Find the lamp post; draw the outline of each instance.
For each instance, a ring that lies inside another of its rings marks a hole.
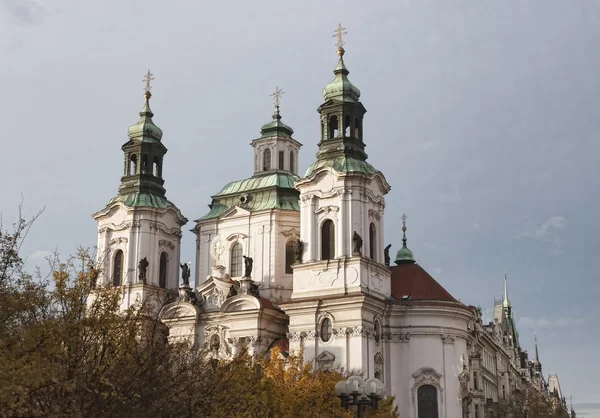
[[[351,376],[347,381],[339,381],[335,386],[336,395],[341,399],[341,404],[346,410],[351,406],[357,406],[357,418],[363,418],[367,405],[374,409],[378,409],[378,402],[385,396],[385,389],[383,384],[379,379],[371,378],[364,381],[362,377],[358,376]]]

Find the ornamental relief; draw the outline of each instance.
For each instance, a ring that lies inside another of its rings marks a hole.
[[[448,334],[443,334],[445,335],[441,335],[442,342],[445,344],[454,344],[455,338],[456,337]]]
[[[159,240],[159,248],[168,248],[172,250],[176,249],[175,248],[175,243],[174,245],[171,241],[165,240]]]
[[[401,343],[408,343],[410,339],[410,335],[408,332],[404,333],[392,333],[388,332],[386,333],[382,333],[382,339],[385,341],[396,343],[400,342]]]
[[[297,238],[300,236],[300,231],[296,230],[295,226],[294,228],[293,226],[292,228],[284,231],[279,232],[285,237],[288,238],[292,237]]]
[[[443,395],[443,388],[441,387],[440,380],[442,375],[438,373],[432,368],[427,367],[423,367],[411,376],[414,378],[415,382],[411,390],[412,394],[412,401],[414,404],[417,390],[420,386],[427,385],[431,385],[436,387],[440,395],[440,404],[443,404],[444,400]]]
[[[369,221],[372,222],[377,223],[379,222],[381,218],[380,214],[376,211],[372,209],[369,209]]]
[[[110,240],[109,245],[111,246],[115,245],[124,244],[128,242],[128,239],[125,237],[117,237],[119,238],[114,238]]]

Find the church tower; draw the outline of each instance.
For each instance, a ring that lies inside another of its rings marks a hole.
[[[135,302],[138,297],[144,299],[152,292],[162,294],[177,292],[180,254],[181,227],[187,223],[187,219],[183,216],[177,207],[166,198],[163,174],[163,162],[167,149],[162,142],[163,131],[152,121],[154,115],[150,108],[152,74],[148,72],[145,79],[145,103],[138,122],[130,127],[128,131],[129,140],[122,146],[124,157],[123,171],[117,196],[111,199],[105,208],[92,216],[98,223],[98,262],[102,266],[97,285],[122,286],[124,293],[122,307],[126,308]]]
[[[314,358],[317,366],[338,363],[349,369],[356,368],[369,371],[366,354],[373,343],[372,333],[381,320],[386,299],[390,297],[390,270],[385,266],[384,247],[384,220],[385,196],[391,189],[383,174],[367,162],[363,125],[366,109],[360,101],[360,91],[348,79],[349,72],[345,64],[343,42],[344,29],[340,25],[336,31],[338,63],[334,71],[334,80],[323,89],[324,102],[319,106],[321,132],[316,160],[295,184],[300,194],[300,242],[303,257],[294,266],[292,302],[280,305],[290,318],[290,348],[303,347],[306,360]]]

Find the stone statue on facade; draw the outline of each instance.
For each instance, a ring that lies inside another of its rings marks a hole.
[[[140,260],[138,265],[139,271],[139,281],[143,283],[147,282],[146,281],[146,275],[149,264],[149,263],[146,256],[144,258]]]
[[[250,278],[253,266],[253,260],[251,257],[243,256],[245,269],[244,277]]]
[[[304,247],[304,242],[299,239],[298,239],[296,244],[295,259],[295,263],[298,264],[302,263],[302,258]]]
[[[227,295],[227,298],[229,298],[237,295],[237,290],[236,290],[234,285],[231,285],[231,286]]]
[[[182,280],[184,285],[189,286],[189,282],[190,276],[191,275],[189,265],[187,263],[181,264],[179,265],[182,269]]]
[[[354,230],[353,238],[353,242],[354,246],[353,251],[353,255],[356,255],[361,256],[363,252],[361,252],[363,244],[363,240],[359,234],[355,231]]]
[[[390,244],[384,248],[384,258],[385,264],[388,268],[390,265],[391,259],[389,254],[392,244]]]

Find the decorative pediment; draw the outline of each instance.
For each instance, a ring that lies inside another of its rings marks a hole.
[[[378,223],[380,221],[381,217],[381,215],[376,211],[372,209],[369,209],[369,221],[372,222]]]
[[[333,362],[335,359],[335,355],[334,355],[328,351],[323,351],[322,353],[317,356],[315,360],[318,362],[322,362],[329,361]]]
[[[233,283],[229,282],[213,277],[209,277],[202,285],[197,288],[198,301],[201,306],[206,312],[219,311],[227,298]]]
[[[292,227],[291,229],[280,232],[283,236],[287,238],[291,237],[298,238],[300,235],[300,231],[296,230],[296,228]]]
[[[238,295],[229,298],[222,304],[221,308],[221,312],[226,313],[232,312],[247,311],[255,311],[261,309],[261,305],[260,301],[256,297],[249,295]]]
[[[375,356],[374,359],[374,363],[377,364],[383,364],[384,361],[383,356],[379,351]]]
[[[219,218],[219,219],[223,219],[239,217],[248,216],[252,213],[251,212],[245,209],[238,206],[234,206],[223,213]]]
[[[328,351],[324,351],[316,357],[315,360],[316,365],[318,369],[323,370],[329,370],[333,366],[335,359],[335,355]]]
[[[442,375],[436,372],[433,368],[427,367],[423,367],[413,374],[411,375],[414,379],[414,383],[411,390],[412,392],[412,401],[415,402],[416,397],[416,393],[419,387],[425,385],[431,385],[437,388],[439,392],[440,396],[440,403],[444,404],[443,403],[443,389],[440,382]]]
[[[232,242],[243,240],[248,238],[249,236],[243,233],[232,233],[234,234],[230,234],[226,239],[227,241]]]
[[[111,246],[115,245],[124,244],[128,242],[128,238],[124,237],[117,237],[119,238],[114,238],[110,240],[109,245]]]
[[[169,304],[163,307],[160,312],[159,315],[160,320],[168,320],[196,318],[200,312],[197,306],[187,302],[178,301]]]
[[[168,240],[159,240],[159,247],[162,248],[168,248],[172,250],[176,249],[175,248],[175,244],[172,242]]]
[[[333,212],[337,212],[339,211],[339,207],[337,206],[330,205],[322,207],[315,211],[315,214],[327,214]]]

